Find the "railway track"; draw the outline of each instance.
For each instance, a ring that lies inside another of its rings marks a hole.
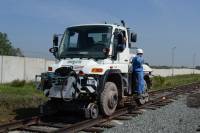
[[[100,116],[96,119],[82,120],[71,122],[53,120],[56,119],[51,116],[37,116],[17,121],[12,122],[2,125],[0,125],[0,133],[5,132],[11,132],[16,131],[21,132],[21,131],[25,132],[54,133],[61,133],[65,132],[70,133],[82,131],[89,132],[101,132],[106,128],[110,128],[114,126],[114,125],[109,122],[112,120],[127,120],[138,115],[142,113],[144,109],[146,110],[151,109],[149,110],[154,110],[161,107],[166,105],[174,101],[178,95],[196,93],[194,92],[200,91],[200,83],[192,83],[194,84],[189,84],[181,86],[176,87],[175,89],[171,89],[161,90],[149,92],[151,98],[149,102],[144,105],[140,106],[133,104],[117,110],[112,116],[106,117]],[[50,121],[47,120],[52,120]]]

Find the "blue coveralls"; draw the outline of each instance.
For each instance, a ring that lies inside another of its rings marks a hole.
[[[138,94],[142,94],[144,91],[144,75],[142,63],[143,65],[144,61],[144,60],[142,56],[139,55],[135,56],[132,60],[133,76],[137,77],[136,78],[136,85],[135,92]]]

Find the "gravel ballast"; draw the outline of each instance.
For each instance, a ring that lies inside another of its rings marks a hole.
[[[150,110],[144,111],[144,113],[143,114],[133,118],[132,120],[124,121],[119,121],[124,124],[118,124],[116,123],[117,126],[111,129],[107,129],[106,128],[105,133],[114,133],[112,132],[119,133],[194,133],[198,133],[196,130],[200,124],[200,108],[191,108],[187,106],[187,96],[179,96],[178,100],[170,104],[160,108],[156,110]]]

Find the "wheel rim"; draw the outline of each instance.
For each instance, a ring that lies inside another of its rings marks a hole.
[[[111,109],[115,108],[117,104],[118,98],[119,97],[115,94],[112,94],[108,100],[108,107]]]

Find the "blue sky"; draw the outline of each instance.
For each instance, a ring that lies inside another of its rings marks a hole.
[[[51,55],[48,51],[52,44],[52,35],[55,33],[62,33],[67,26],[84,23],[100,23],[105,21],[113,23],[117,22],[119,23],[121,19],[124,19],[127,25],[133,29],[138,35],[137,47],[143,48],[145,52],[145,60],[151,64],[156,65],[171,65],[171,55],[172,47],[176,46],[175,53],[175,65],[180,66],[182,65],[187,66],[192,66],[193,53],[196,53],[196,64],[200,66],[200,25],[200,0],[123,0],[119,1],[115,0],[75,0],[77,1],[69,0],[23,0],[1,0],[0,9],[0,32],[6,32],[14,46],[21,48],[28,56],[47,56],[51,57]]]

